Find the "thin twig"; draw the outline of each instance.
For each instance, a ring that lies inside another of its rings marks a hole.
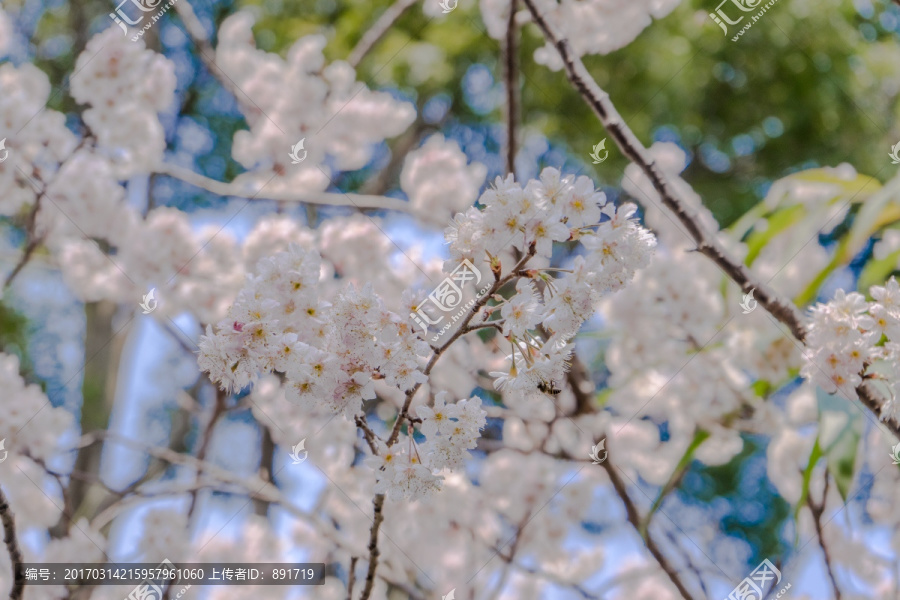
[[[373,500],[374,512],[374,517],[373,524],[370,531],[370,538],[368,547],[369,553],[369,560],[366,579],[360,600],[368,600],[372,591],[380,552],[378,548],[378,536],[380,528],[384,518],[383,509],[385,498],[384,494],[377,494]]]
[[[522,519],[516,528],[515,537],[510,547],[508,555],[504,555],[501,548],[497,550],[497,555],[506,563],[503,569],[491,597],[497,597],[501,594],[510,574],[510,569],[514,564],[515,559],[518,548],[521,542],[523,531],[532,517],[533,504],[528,506]]]
[[[167,175],[223,197],[231,196],[259,200],[269,200],[283,202],[301,202],[321,205],[393,210],[409,212],[409,202],[383,196],[348,193],[309,192],[301,193],[284,193],[255,190],[212,179],[186,168],[169,163],[163,163],[158,165],[154,172]]]
[[[10,557],[13,573],[13,582],[9,597],[10,600],[19,600],[23,599],[25,584],[25,576],[23,562],[23,558],[16,534],[14,516],[9,505],[6,497],[0,487],[0,521],[2,521],[4,532],[4,542]]]
[[[501,319],[496,321],[481,323],[480,324],[470,325],[466,328],[466,332],[469,332],[487,328],[495,328],[502,333],[504,323],[506,319]]]
[[[353,600],[352,595],[353,588],[355,583],[355,569],[358,559],[357,557],[352,557],[350,563],[348,578],[348,587],[347,600]]]
[[[376,44],[403,14],[416,3],[417,0],[397,0],[394,4],[390,6],[366,32],[354,48],[346,61],[355,69]]]
[[[841,592],[838,586],[834,573],[831,556],[825,543],[821,518],[823,514],[827,497],[829,485],[829,480],[828,473],[826,470],[824,490],[821,504],[815,504],[808,493],[806,501],[812,515],[817,538],[821,549],[822,549],[826,571],[829,577],[835,596],[835,600],[841,600]]]
[[[43,236],[38,236],[36,230],[37,216],[41,207],[41,201],[46,193],[46,185],[37,195],[33,207],[28,216],[26,224],[26,234],[27,238],[25,249],[20,259],[3,284],[3,289],[8,288],[12,283],[16,277],[28,263],[37,247],[43,242]]]
[[[517,147],[518,99],[518,27],[516,23],[516,15],[518,8],[518,0],[510,0],[510,12],[507,27],[505,42],[503,51],[505,60],[505,77],[507,104],[507,129],[506,152],[506,173],[515,174],[515,158]]]
[[[365,415],[358,415],[355,419],[357,427],[363,430],[364,436],[373,454],[379,454],[375,443],[377,437],[368,425]]]
[[[454,334],[440,347],[436,350],[423,371],[424,376],[428,376],[440,356],[460,337],[468,332],[468,326],[472,319],[491,298],[495,292],[518,275],[518,271],[533,257],[537,248],[532,244],[528,252],[513,268],[505,277],[496,279],[490,290],[481,297],[470,310]],[[422,383],[416,383],[413,388],[408,391],[403,406],[387,443],[389,447],[398,440],[403,421],[408,417],[408,413],[413,397],[420,387]]]
[[[636,506],[628,494],[626,486],[609,459],[600,464],[605,469],[616,492],[625,506],[627,519],[635,529],[640,530],[642,520]],[[648,532],[645,538],[646,547],[670,580],[685,600],[693,600],[691,595],[674,566],[670,564],[667,558],[662,552]]]
[[[553,583],[570,589],[578,593],[587,600],[600,600],[600,597],[592,593],[580,584],[564,580],[557,575],[532,567],[528,567],[514,561],[509,563],[514,568],[520,571],[549,581]],[[506,557],[499,553],[502,559],[506,560]]]
[[[202,427],[201,437],[201,441],[197,451],[197,458],[201,463],[206,463],[206,457],[215,427],[218,421],[226,411],[226,401],[228,396],[227,392],[217,388],[216,395],[213,408],[207,421]],[[198,496],[198,492],[196,490],[191,493],[191,499],[187,514],[189,519],[193,514],[196,508]],[[202,468],[198,466],[195,481],[199,483],[203,474]]]
[[[643,536],[647,548],[656,561],[685,600],[692,600],[692,597],[682,581],[680,575],[659,548],[651,536],[649,530],[649,517],[645,527],[636,505],[628,494],[626,485],[608,458],[601,464],[607,473],[615,491],[625,506],[627,519],[639,534]],[[582,377],[586,377],[588,372],[584,366],[577,358],[573,356],[572,367],[567,374],[568,383],[576,399],[577,412],[589,412],[593,405],[593,394],[586,391],[587,386],[582,385]]]
[[[437,348],[424,369],[423,374],[427,377],[440,357],[457,339],[466,333],[470,322],[497,290],[517,276],[519,270],[535,255],[536,245],[532,243],[527,254],[514,266],[506,276],[501,278],[498,274],[489,291],[476,301],[456,331],[441,347]],[[385,499],[384,494],[377,494],[373,501],[375,516],[370,532],[369,553],[369,563],[366,581],[360,600],[368,600],[372,590],[379,553],[377,544],[380,526],[383,520],[383,507]],[[409,420],[409,411],[413,398],[422,384],[417,382],[406,394],[405,400],[386,444],[389,448],[398,441],[403,422]]]
[[[263,114],[261,109],[240,89],[216,63],[215,58],[216,52],[211,43],[203,25],[188,1],[176,2],[174,8],[184,24],[188,36],[195,46],[201,61],[212,76],[216,78],[223,87],[236,99],[245,115],[251,115],[258,116]]]

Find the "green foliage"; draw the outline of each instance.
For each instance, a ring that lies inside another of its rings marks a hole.
[[[745,434],[743,450],[728,463],[720,466],[707,466],[694,460],[685,476],[680,490],[682,498],[688,502],[698,502],[705,505],[719,498],[729,510],[720,521],[720,528],[724,534],[743,539],[751,546],[753,553],[749,562],[755,564],[766,558],[782,556],[785,548],[779,534],[791,515],[791,507],[777,493],[767,479],[765,469],[765,450],[759,439]]]
[[[29,323],[25,316],[0,299],[0,351],[18,356],[20,363],[20,374],[27,378],[33,369],[28,355],[28,345]]]
[[[828,468],[836,483],[842,498],[846,503],[853,482],[857,455],[863,427],[863,417],[859,409],[851,405],[850,401],[839,395],[830,395],[817,388],[819,416],[819,434],[817,443],[826,459]]]

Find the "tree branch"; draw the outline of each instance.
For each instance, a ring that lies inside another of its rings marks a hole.
[[[567,40],[559,36],[550,25],[533,0],[524,0],[537,24],[551,43],[556,47],[563,61],[568,78],[608,131],[622,152],[646,174],[664,204],[678,219],[687,230],[697,245],[697,250],[711,259],[733,280],[740,285],[745,294],[755,288],[755,299],[769,312],[788,327],[798,340],[804,341],[806,330],[802,314],[792,302],[782,297],[768,285],[756,279],[744,264],[730,256],[718,239],[703,228],[696,210],[690,207],[681,196],[675,184],[680,178],[670,178],[661,171],[647,150],[624,121],[610,100],[609,95],[598,86],[578,56],[573,53]]]
[[[6,497],[3,493],[2,488],[0,488],[0,521],[2,521],[4,532],[4,542],[10,557],[12,570],[14,575],[12,586],[9,597],[10,600],[19,600],[23,599],[25,584],[25,576],[23,562],[23,556],[20,549],[16,535],[14,516],[9,505]]]
[[[347,60],[348,63],[355,69],[376,44],[402,15],[415,4],[417,0],[398,0],[392,4],[366,32],[359,41],[352,51]]]
[[[360,600],[368,600],[371,594],[372,590],[380,552],[378,548],[378,536],[381,525],[384,519],[383,510],[385,499],[384,494],[377,494],[373,500],[374,510],[374,517],[373,524],[370,531],[370,539],[368,547],[369,553],[369,561],[366,579]]]
[[[568,41],[558,35],[538,8],[534,0],[523,0],[528,7],[536,23],[550,42],[555,46],[563,61],[568,79],[597,116],[624,155],[637,165],[649,179],[664,204],[681,222],[697,245],[697,250],[718,265],[728,277],[738,284],[745,293],[755,290],[755,299],[776,319],[786,326],[798,341],[805,342],[807,330],[802,312],[788,299],[781,296],[771,287],[757,278],[743,262],[732,257],[714,234],[707,232],[701,224],[696,210],[690,207],[681,196],[675,184],[682,181],[679,176],[668,176],[661,171],[647,150],[624,121],[612,103],[608,94],[599,87],[577,55],[573,53]],[[862,403],[877,416],[881,415],[883,400],[878,394],[864,383],[856,389]],[[890,417],[885,422],[896,438],[900,441],[900,422]]]
[[[498,273],[492,287],[472,307],[455,332],[441,347],[437,348],[422,373],[427,377],[440,357],[458,338],[467,333],[469,324],[472,319],[487,302],[497,290],[518,275],[519,270],[533,257],[536,251],[536,246],[532,243],[527,254],[516,264],[506,276],[501,278]],[[377,494],[374,499],[375,517],[370,532],[369,555],[369,563],[366,581],[360,600],[368,600],[372,589],[379,553],[377,545],[379,529],[383,520],[383,507],[385,499],[384,494]],[[421,388],[421,383],[416,383],[406,394],[405,400],[391,433],[386,443],[388,448],[398,441],[403,422],[409,419],[408,415],[412,400],[416,393]]]
[[[829,486],[829,480],[828,473],[826,470],[824,490],[821,504],[818,505],[813,502],[811,495],[807,495],[806,502],[812,515],[817,538],[820,546],[822,550],[827,573],[835,595],[835,600],[841,600],[841,592],[836,581],[833,569],[831,557],[824,540],[823,529],[821,518],[823,514]]]
[[[358,559],[357,557],[352,557],[350,563],[348,577],[347,596],[347,600],[353,600],[352,593],[355,582],[355,570]]]
[[[469,331],[469,323],[478,312],[491,298],[493,294],[509,281],[516,277],[522,268],[534,255],[537,249],[533,243],[528,252],[513,268],[505,277],[496,279],[490,290],[486,293],[476,302],[455,332],[441,347],[436,350],[423,371],[424,375],[428,376],[440,356],[460,337]],[[386,445],[391,446],[397,441],[403,421],[407,418],[410,405],[415,394],[421,386],[421,383],[417,383],[407,392],[404,404]]]
[[[636,530],[640,531],[642,520],[636,506],[628,494],[626,486],[609,459],[600,464],[605,469],[616,492],[625,506],[627,519]],[[645,538],[646,547],[681,595],[686,600],[693,600],[691,595],[685,586],[674,566],[670,564],[667,558],[662,552],[650,535],[649,529]]]
[[[43,237],[36,234],[36,218],[41,206],[41,202],[46,190],[42,190],[37,196],[33,207],[28,217],[26,228],[27,242],[23,253],[20,259],[14,268],[7,277],[3,285],[3,289],[8,288],[17,276],[30,260],[34,252],[43,241]]]
[[[507,27],[505,42],[503,51],[505,60],[505,77],[507,106],[506,173],[515,174],[515,157],[517,149],[518,95],[518,27],[516,23],[516,14],[518,7],[518,0],[510,0],[510,12]]]
[[[201,463],[206,462],[206,457],[208,450],[216,424],[226,411],[226,401],[229,394],[217,387],[215,393],[216,394],[213,407],[206,423],[201,425],[201,440],[197,452],[197,458]],[[198,490],[194,490],[191,494],[191,499],[187,514],[189,519],[193,514],[197,506]],[[203,474],[202,466],[198,466],[196,474],[195,481],[199,483]]]
[[[408,202],[388,197],[338,192],[334,193],[324,192],[302,193],[281,193],[258,191],[240,187],[232,183],[220,182],[183,167],[169,163],[161,163],[153,172],[170,176],[220,196],[229,196],[286,202],[302,202],[322,205],[394,210],[408,212],[410,207]]]
[[[863,381],[855,390],[860,400],[875,416],[879,418],[894,435],[900,441],[900,422],[896,417],[887,415],[883,413],[884,402],[878,391],[873,388],[870,382],[864,379]]]
[[[195,46],[201,61],[210,73],[237,101],[245,115],[261,115],[262,111],[228,76],[215,62],[215,50],[210,42],[207,32],[188,1],[175,2],[174,8],[184,24],[188,36]]]
[[[355,417],[355,420],[357,427],[363,430],[364,437],[373,454],[377,454],[377,449],[375,441],[377,437],[368,425],[365,415],[360,415]]]
[[[648,550],[685,600],[692,600],[690,593],[686,588],[677,571],[669,562],[650,535],[649,529],[649,519],[652,514],[648,516],[648,522],[645,524],[639,513],[636,505],[628,494],[626,485],[608,458],[600,464],[606,471],[616,493],[622,501],[625,507],[627,520],[643,538]],[[577,357],[573,355],[571,367],[567,374],[568,383],[576,399],[576,411],[572,416],[593,412],[593,383],[586,379],[589,371]]]

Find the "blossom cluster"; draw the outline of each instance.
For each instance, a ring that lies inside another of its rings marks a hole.
[[[442,134],[434,134],[421,147],[406,156],[400,178],[401,187],[408,196],[415,215],[427,223],[439,226],[445,225],[448,218],[453,214],[464,209],[473,203],[485,178],[487,169],[484,165],[476,162],[468,165],[466,156],[460,149],[456,142],[445,140]]]
[[[143,41],[130,42],[114,25],[92,37],[76,61],[77,76],[71,79],[71,96],[86,108],[83,113],[86,135],[80,139],[67,128],[65,114],[45,108],[51,89],[47,76],[32,65],[0,65],[0,82],[8,91],[0,101],[0,138],[8,137],[9,160],[0,163],[0,184],[10,192],[0,199],[0,215],[24,217],[24,209],[33,207],[42,190],[44,196],[37,215],[35,237],[41,238],[59,264],[67,284],[85,301],[106,299],[131,302],[155,287],[160,306],[154,317],[172,316],[188,310],[206,324],[219,321],[244,280],[242,249],[231,235],[213,224],[196,227],[190,214],[164,206],[149,210],[145,215],[128,198],[123,181],[157,170],[166,149],[166,133],[159,115],[175,105],[176,64],[161,54],[147,49]],[[247,13],[240,11],[225,21],[219,35],[216,61],[242,91],[235,92],[251,130],[236,133],[233,152],[238,161],[255,170],[237,178],[235,187],[250,183],[248,197],[275,173],[270,192],[282,193],[298,189],[325,189],[329,182],[320,170],[325,152],[338,160],[327,163],[342,169],[359,168],[369,160],[374,145],[403,131],[416,114],[411,104],[393,99],[388,93],[368,91],[345,62],[324,65],[321,35],[300,39],[286,59],[256,50]],[[299,138],[327,126],[328,135],[310,146],[310,156],[301,169],[284,170],[288,150]],[[323,228],[322,241],[342,236],[352,218],[338,217]],[[379,289],[407,284],[402,274],[393,274],[374,286]],[[285,189],[276,189],[284,178],[292,179]],[[352,244],[333,253],[353,253]],[[267,244],[267,254],[284,249]],[[472,165],[474,178],[480,166]]]
[[[60,516],[61,511],[59,498],[53,498],[34,483],[41,480],[45,473],[42,465],[58,457],[66,448],[67,443],[74,445],[75,421],[71,413],[64,408],[48,406],[51,402],[38,385],[26,383],[19,374],[19,359],[14,355],[0,353],[0,387],[3,391],[3,409],[0,413],[0,441],[4,442],[0,451],[0,482],[7,494],[21,526],[52,526]]]
[[[633,217],[637,207],[629,202],[618,207],[607,203],[605,193],[596,189],[588,177],[563,176],[556,168],[545,168],[538,179],[521,186],[510,176],[496,179],[494,186],[483,193],[479,200],[484,209],[473,207],[458,216],[445,233],[452,259],[446,265],[465,259],[477,264],[490,260],[509,246],[546,262],[552,258],[554,242],[579,241],[584,251],[573,260],[570,269],[529,269],[516,285],[516,293],[499,305],[503,333],[512,343],[511,368],[507,373],[496,372],[495,388],[520,396],[543,386],[562,382],[571,348],[569,341],[594,313],[596,303],[606,294],[619,290],[632,280],[637,270],[649,264],[656,239]],[[550,336],[543,341],[533,333],[539,326]],[[549,276],[554,270],[564,274],[557,278]]]
[[[111,27],[92,37],[76,61],[75,70],[78,76],[72,78],[71,92],[74,99],[90,107],[83,114],[84,121],[97,141],[97,151],[112,164],[119,178],[124,179],[147,170],[161,160],[166,146],[165,133],[157,115],[173,104],[176,80],[173,63],[163,56],[121,36],[117,28]]]
[[[481,409],[481,399],[476,397],[453,404],[446,404],[447,392],[441,392],[435,396],[434,407],[421,406],[417,407],[417,415],[424,420],[420,430],[429,440],[428,454],[431,458],[430,464],[435,468],[445,468],[456,469],[462,466],[468,450],[475,448],[480,429],[484,428],[486,412]]]
[[[313,407],[324,403],[334,412],[352,417],[360,412],[363,401],[375,398],[373,377],[405,391],[426,380],[418,368],[419,358],[427,353],[428,346],[414,335],[409,324],[385,308],[369,286],[359,290],[349,285],[330,305],[320,300],[317,289],[321,268],[321,256],[292,244],[289,251],[259,261],[256,274],[250,277],[223,321],[214,330],[210,326],[200,344],[200,367],[224,388],[240,389],[255,380],[259,373],[275,371],[285,374],[288,399]]]
[[[27,64],[17,67],[8,62],[0,65],[0,86],[5,91],[0,97],[0,139],[5,139],[4,159],[0,164],[0,186],[5,192],[0,197],[0,216],[14,216],[24,207],[32,205],[37,195],[33,182],[21,175],[19,168],[31,177],[37,165],[44,174],[55,172],[60,164],[76,147],[76,137],[65,127],[65,114],[44,108],[50,97],[51,87],[48,77],[34,65]]]
[[[236,95],[251,129],[235,132],[232,154],[237,161],[252,171],[237,179],[237,184],[267,184],[267,190],[277,192],[299,189],[323,191],[329,184],[328,163],[342,170],[360,169],[371,159],[373,145],[401,133],[415,120],[415,110],[411,103],[396,100],[388,93],[369,90],[364,83],[356,81],[356,72],[347,62],[339,61],[326,65],[323,50],[326,44],[326,36],[312,35],[299,38],[288,51],[286,59],[257,49],[252,32],[254,17],[247,11],[240,11],[224,19],[218,34],[216,63],[240,91]],[[308,153],[302,164],[294,166],[289,162],[288,149],[305,139],[304,151]],[[325,163],[325,155],[331,155],[333,162]]]
[[[16,356],[0,353],[0,389],[4,389],[4,395],[12,400],[0,415],[0,440],[6,439],[6,450],[16,454],[23,454],[42,461],[50,459],[60,451],[60,441],[72,428],[74,420],[69,412],[62,408],[47,408],[48,398],[36,384],[27,385],[19,374],[19,361]]]
[[[535,4],[557,34],[568,40],[574,52],[581,56],[591,54],[605,55],[629,44],[656,19],[664,18],[679,4],[679,0],[536,0]],[[489,34],[498,41],[504,38],[509,17],[510,3],[503,0],[480,0],[481,13]],[[535,51],[534,58],[539,64],[543,64],[554,70],[562,70],[563,65],[557,50],[548,43]],[[524,10],[517,17],[517,21],[525,21],[531,17]]]
[[[344,287],[328,303],[320,296],[338,263],[323,263],[319,254],[295,244],[285,252],[261,259],[224,319],[201,339],[200,367],[223,388],[240,389],[254,381],[260,373],[278,372],[284,374],[286,398],[312,412],[321,407],[352,419],[362,416],[363,402],[376,398],[376,381],[410,395],[429,379],[420,368],[421,359],[431,351],[410,323],[388,309],[371,284]],[[445,270],[464,258],[478,265],[488,262],[502,274],[499,255],[513,247],[525,256],[520,266],[524,268],[530,260],[548,262],[555,242],[580,241],[584,251],[561,278],[550,277],[549,268],[530,268],[507,274],[507,281],[518,277],[515,294],[488,310],[500,316],[497,326],[513,347],[509,372],[495,373],[495,386],[510,395],[529,395],[563,380],[572,346],[570,341],[602,295],[621,288],[632,279],[636,270],[648,263],[656,240],[632,217],[636,207],[607,205],[605,195],[586,177],[565,177],[550,167],[523,187],[511,177],[500,179],[478,200],[484,209],[472,207],[446,230],[452,258],[445,263]],[[447,391],[437,392],[433,406],[416,405],[419,440],[411,427],[406,435],[398,431],[390,444],[370,435],[374,452],[369,463],[376,468],[376,489],[393,497],[421,498],[442,485],[441,471],[459,469],[478,438],[486,416],[478,397],[449,404]]]
[[[855,388],[862,383],[863,377],[870,376],[879,377],[891,390],[891,399],[884,407],[882,418],[899,415],[897,396],[900,392],[900,286],[893,277],[883,286],[871,286],[870,291],[873,300],[869,302],[861,293],[838,290],[834,299],[825,304],[819,303],[812,310],[812,322],[809,330],[803,375],[830,393],[841,392],[851,398],[856,398]]]
[[[481,407],[481,399],[477,397],[461,400],[456,403],[447,403],[448,392],[439,392],[435,398],[433,407],[419,406],[416,411],[421,420],[420,431],[428,439],[423,443],[417,443],[412,437],[391,447],[377,439],[377,453],[366,461],[376,470],[377,479],[375,491],[396,499],[404,498],[415,499],[428,497],[431,492],[440,489],[444,478],[439,472],[445,470],[458,470],[462,468],[470,450],[475,448],[486,421],[486,412]]]
[[[330,304],[319,299],[318,292],[322,257],[295,244],[288,251],[260,259],[255,274],[250,276],[224,320],[214,329],[210,326],[201,341],[199,365],[223,388],[240,389],[254,381],[260,374],[274,371],[285,375],[285,397],[311,413],[322,407],[352,419],[361,414],[364,401],[374,399],[376,378],[404,393],[427,380],[419,368],[420,357],[430,352],[428,346],[414,334],[410,325],[385,307],[369,285],[360,290],[348,285]],[[369,460],[377,468],[377,487],[393,496],[418,498],[439,487],[441,479],[434,471],[461,466],[468,449],[474,448],[479,432],[486,420],[477,398],[445,406],[442,392],[434,408],[418,407],[422,431],[429,439],[422,449],[405,450],[415,442],[389,446],[378,438],[378,454]]]

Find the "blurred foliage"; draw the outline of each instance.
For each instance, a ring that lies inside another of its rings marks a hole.
[[[766,476],[765,440],[756,436],[743,435],[744,447],[729,463],[721,466],[706,466],[694,460],[683,480],[679,495],[683,502],[715,506],[720,529],[724,534],[744,539],[753,548],[747,566],[754,566],[766,558],[773,560],[777,557],[785,558],[786,546],[781,536],[781,531],[791,515],[791,506],[781,498]]]
[[[677,141],[694,158],[685,175],[723,224],[728,225],[762,197],[771,181],[801,168],[850,162],[860,171],[883,179],[888,161],[885,155],[900,133],[894,124],[900,87],[900,50],[896,39],[900,9],[887,1],[878,4],[800,0],[776,5],[736,43],[706,17],[713,4],[696,0],[681,4],[672,14],[654,23],[631,44],[607,56],[586,57],[588,67],[645,145],[658,140]],[[441,93],[451,94],[453,118],[468,124],[496,124],[502,120],[502,103],[486,115],[468,105],[460,85],[472,64],[485,65],[501,80],[500,44],[485,34],[476,2],[460,3],[459,8],[445,18],[429,20],[417,7],[407,12],[361,65],[360,80],[395,88],[421,101]],[[590,148],[607,134],[562,75],[533,62],[533,50],[544,43],[536,27],[524,27],[521,53],[522,123],[525,130],[539,131],[585,162]],[[329,33],[328,58],[343,58],[390,2],[320,0],[304,5],[268,0],[256,3],[265,11],[257,26],[259,42],[273,51],[284,52],[295,36],[325,28]],[[628,161],[613,149],[610,161],[586,167],[603,183],[617,184]]]
[[[607,56],[586,56],[587,66],[643,142],[674,141],[689,151],[692,161],[685,175],[723,225],[728,225],[762,197],[771,181],[801,168],[850,162],[861,172],[884,180],[887,151],[900,135],[895,120],[900,83],[899,8],[886,0],[877,3],[799,0],[777,4],[736,43],[707,18],[712,2],[691,0],[646,29],[633,43]],[[473,65],[484,65],[499,88],[502,77],[499,42],[486,35],[477,2],[470,0],[449,15],[431,20],[418,6],[407,11],[360,65],[359,78],[373,86],[395,90],[421,107],[435,96],[448,95],[453,121],[470,127],[491,126],[502,123],[503,96],[487,112],[468,103],[461,83]],[[533,50],[544,43],[537,28],[529,24],[523,30],[520,55],[523,133],[537,132],[548,137],[553,148],[562,149],[604,185],[617,185],[628,162],[614,148],[603,165],[591,165],[587,155],[592,145],[608,135],[560,74],[533,62]],[[237,8],[250,8],[259,14],[255,32],[260,48],[283,54],[298,36],[325,32],[328,59],[345,58],[368,28],[390,4],[390,0],[321,0],[305,3],[278,0],[194,2],[194,9],[217,24]],[[108,3],[97,0],[49,3],[39,12],[27,10],[36,64],[51,76],[55,89],[49,106],[72,113],[80,109],[61,89],[90,33],[108,26]],[[229,156],[232,132],[244,124],[237,110],[211,110],[208,101],[216,85],[207,75],[193,82],[182,114],[209,128],[216,140],[207,162],[229,180],[241,169]],[[178,20],[174,12],[163,19],[171,23]],[[556,155],[544,157],[559,167]],[[150,46],[161,45],[151,35]]]
[[[28,351],[29,324],[26,317],[6,303],[0,300],[0,351],[18,356],[20,363],[20,374],[27,379],[31,379],[32,367]]]

